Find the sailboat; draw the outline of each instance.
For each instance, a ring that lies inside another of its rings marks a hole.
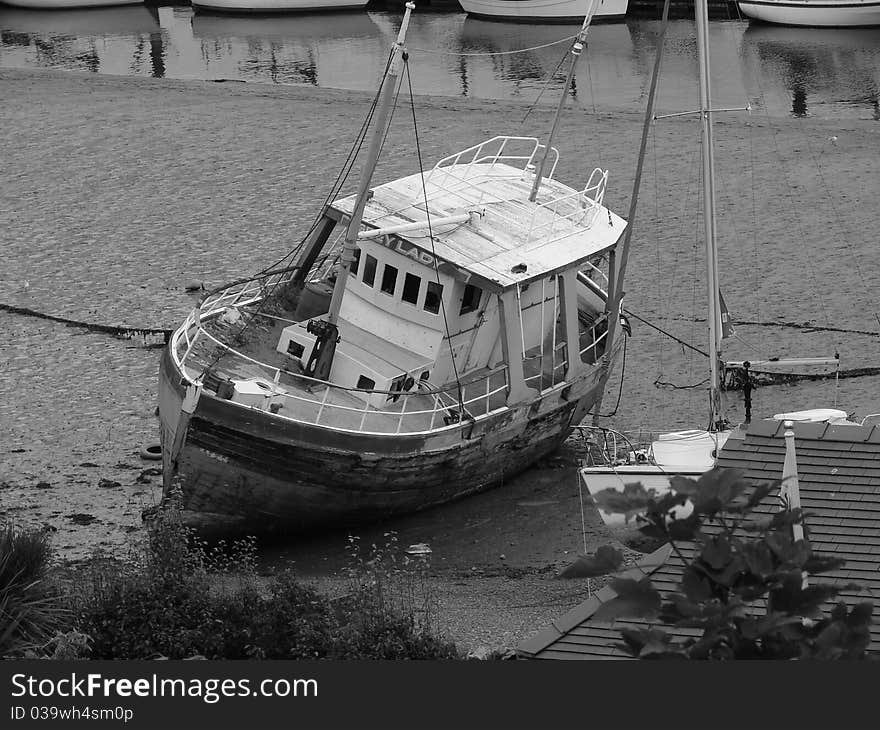
[[[880,0],[823,0],[819,3],[812,0],[739,0],[737,4],[741,12],[746,16],[762,22],[794,26],[827,27],[863,27],[880,25]]]
[[[461,8],[471,17],[490,20],[532,23],[571,23],[580,21],[588,12],[593,12],[596,20],[606,22],[623,21],[627,11],[629,0],[563,0],[460,0]]]
[[[708,389],[708,427],[661,433],[646,449],[633,444],[622,434],[610,429],[582,427],[588,437],[593,439],[589,456],[593,463],[579,468],[579,476],[592,496],[606,489],[623,490],[627,484],[638,483],[661,494],[670,490],[670,476],[677,475],[696,478],[714,467],[719,453],[732,432],[722,410],[722,377],[725,367],[745,367],[747,380],[749,362],[725,363],[722,357],[722,341],[730,330],[729,316],[720,293],[716,233],[717,229],[713,132],[708,45],[708,23],[707,0],[696,0],[696,22],[698,55],[702,161],[704,242],[705,246],[709,368]],[[846,411],[821,408],[775,415],[778,420],[841,423],[848,423]],[[625,515],[600,512],[603,522],[615,530],[627,524]],[[790,362],[814,364],[829,364],[835,361],[830,358],[814,358]],[[751,405],[746,399],[746,421],[751,418]],[[657,54],[662,53],[662,40]],[[659,69],[659,57],[654,84]]]
[[[159,408],[165,495],[179,498],[184,520],[203,533],[277,530],[290,533],[377,519],[421,509],[499,485],[557,448],[599,399],[620,346],[608,337],[609,324],[619,316],[619,307],[612,310],[603,265],[625,231],[626,221],[602,205],[609,171],[596,168],[575,188],[553,177],[560,153],[550,144],[564,103],[564,93],[547,143],[528,137],[496,136],[445,157],[429,168],[377,186],[371,180],[385,137],[405,55],[405,38],[413,3],[408,3],[373,114],[372,137],[356,195],[336,199],[321,210],[292,263],[210,292],[173,333],[160,365]],[[589,29],[589,14],[572,48],[569,83]]]

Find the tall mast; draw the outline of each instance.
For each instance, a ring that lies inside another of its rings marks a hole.
[[[567,76],[560,98],[549,136],[536,172],[532,188],[528,200],[534,203],[542,180],[543,174],[553,141],[573,78],[576,64],[579,56],[585,44],[590,23],[594,14],[598,0],[591,0],[589,7],[581,28],[571,48],[571,59]]]
[[[716,431],[722,429],[723,415],[721,411],[720,380],[721,343],[720,334],[721,317],[719,299],[719,284],[717,256],[713,132],[711,111],[710,74],[708,47],[708,0],[695,0],[695,8],[700,84],[700,105],[703,175],[703,209],[705,234],[707,281],[710,377],[709,394],[709,431]]]
[[[373,135],[358,185],[355,204],[346,233],[328,312],[325,319],[310,319],[306,330],[316,336],[316,341],[306,367],[306,373],[318,380],[329,380],[335,355],[336,345],[338,341],[338,319],[344,292],[354,258],[359,230],[368,196],[368,191],[378,160],[389,121],[393,98],[397,86],[404,54],[404,42],[411,13],[415,6],[413,2],[407,2],[399,33],[393,49],[387,72],[383,80],[377,104]]]
[[[392,98],[396,88],[400,73],[404,51],[404,43],[411,13],[415,6],[414,2],[407,2],[399,33],[393,49],[388,71],[384,79],[377,108],[377,117],[371,142],[361,175],[357,192],[355,205],[347,231],[327,318],[327,322],[335,326],[337,322],[347,278],[354,259],[357,237],[367,199],[367,193],[380,153],[392,105]]]

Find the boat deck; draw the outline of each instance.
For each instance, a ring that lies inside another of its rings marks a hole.
[[[286,370],[287,357],[273,348],[281,331],[290,321],[278,319],[262,319],[248,325],[244,336],[236,333],[236,327],[217,320],[203,324],[207,336],[196,340],[185,359],[184,372],[191,381],[202,379],[209,390],[218,390],[229,381],[248,381],[261,384],[257,393],[233,399],[259,409],[301,422],[322,425],[336,429],[391,434],[423,432],[453,424],[459,421],[459,401],[463,402],[465,413],[476,419],[506,405],[506,371],[502,369],[472,371],[462,380],[460,397],[456,385],[438,389],[426,383],[409,392],[389,394],[386,405],[380,410],[369,406],[356,390],[326,384]],[[228,347],[219,342],[233,343]]]

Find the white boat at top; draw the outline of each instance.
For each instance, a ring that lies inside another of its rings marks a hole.
[[[194,10],[204,10],[216,12],[247,13],[279,13],[336,11],[362,9],[366,6],[369,0],[191,0]]]
[[[73,9],[101,8],[105,7],[127,5],[143,5],[144,0],[2,0],[2,3],[13,7],[40,10]]]
[[[460,5],[469,16],[488,19],[527,22],[537,21],[544,22],[580,22],[588,12],[592,0],[460,0]],[[592,22],[622,20],[626,14],[629,0],[598,0]]]
[[[737,3],[743,14],[753,19],[765,22],[786,25],[824,27],[848,27],[880,25],[880,0],[748,0]]]

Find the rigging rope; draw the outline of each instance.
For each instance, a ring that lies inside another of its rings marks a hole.
[[[71,327],[77,327],[98,333],[107,334],[117,337],[128,339],[134,336],[161,335],[164,341],[163,345],[169,342],[173,330],[161,328],[137,327],[110,325],[81,321],[40,312],[29,308],[16,306],[0,303],[0,310],[12,314],[41,319],[58,323]]]
[[[537,97],[528,108],[520,122],[521,127],[522,126],[530,114],[536,107],[549,85],[553,80],[569,54],[570,49],[565,49],[553,71],[548,75]]]
[[[242,281],[250,281],[269,274],[271,270],[299,252],[307,239],[316,229],[329,206],[347,181],[364,141],[375,112],[393,57],[393,50],[388,56],[382,78],[377,91],[373,98],[367,114],[350,149],[343,165],[319,209],[311,225],[299,243],[275,264],[265,267],[254,275]],[[244,322],[235,336],[240,338],[261,313],[280,282],[280,278],[265,293],[257,307]],[[200,377],[204,378],[223,358],[227,352],[228,348],[220,350],[201,372]]]
[[[412,51],[434,55],[442,55],[460,57],[486,57],[512,55],[529,52],[549,47],[574,40],[580,34],[575,34],[558,40],[535,46],[507,51],[485,52],[466,52],[444,51],[432,49],[412,48],[408,48],[408,51]]]
[[[624,336],[623,343],[623,348],[621,368],[620,379],[618,393],[616,403],[613,410],[609,413],[605,414],[596,414],[596,417],[605,418],[612,417],[617,414],[621,401],[624,378],[626,370],[626,363],[627,345],[628,337]]]
[[[440,281],[439,266],[435,246],[423,164],[422,159],[419,134],[412,87],[408,53],[404,52],[403,57],[405,71],[408,85],[419,171],[424,199],[429,241],[432,251],[436,283],[441,286]],[[449,346],[450,357],[457,389],[460,421],[464,419],[465,412],[462,389],[449,329],[445,303],[441,294],[440,299],[440,308],[444,324],[444,328]]]

